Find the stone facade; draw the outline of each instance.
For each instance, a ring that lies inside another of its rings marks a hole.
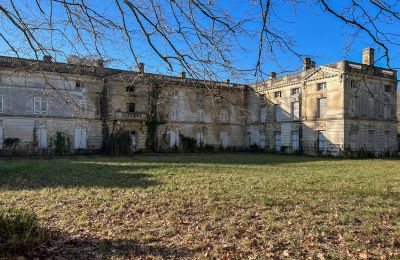
[[[369,150],[376,154],[393,153],[398,150],[397,133],[397,75],[396,71],[359,63],[344,61],[317,67],[308,57],[304,62],[304,71],[278,78],[272,72],[269,80],[251,85],[242,85],[225,82],[213,82],[185,78],[184,73],[177,77],[144,73],[144,65],[138,73],[105,68],[100,65],[96,67],[82,66],[45,61],[41,62],[5,57],[0,57],[0,150],[4,148],[3,139],[16,137],[21,140],[19,148],[23,150],[46,149],[54,144],[56,133],[61,131],[67,138],[69,150],[101,151],[104,136],[111,133],[124,131],[131,135],[133,142],[132,151],[138,151],[146,149],[147,122],[151,107],[149,99],[156,85],[159,92],[156,103],[157,115],[160,119],[157,134],[159,150],[165,151],[179,145],[182,136],[194,138],[197,143],[242,150],[252,146],[263,150],[292,153],[325,154],[338,154],[345,151],[351,153],[363,150]],[[373,49],[365,49],[363,53],[363,61],[370,63],[373,59]]]

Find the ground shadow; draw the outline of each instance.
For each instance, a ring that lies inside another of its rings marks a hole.
[[[86,158],[43,160],[28,159],[18,160],[0,160],[0,189],[15,190],[23,190],[47,188],[77,188],[81,187],[118,188],[144,188],[160,184],[152,177],[151,172],[159,166],[142,165],[138,166],[125,161],[119,161],[112,158],[108,158],[104,157],[93,160]]]

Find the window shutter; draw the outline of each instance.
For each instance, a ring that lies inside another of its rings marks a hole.
[[[40,114],[41,112],[40,108],[41,106],[41,101],[39,97],[34,97],[34,114]]]
[[[48,101],[44,99],[39,100],[41,101],[41,113],[47,113],[48,111]]]
[[[3,103],[3,95],[0,95],[0,112],[1,114],[4,110]]]

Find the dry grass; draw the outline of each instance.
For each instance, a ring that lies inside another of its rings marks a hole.
[[[144,258],[148,256],[159,258],[264,258],[268,257],[311,258],[381,257],[393,258],[400,257],[400,160],[335,160],[261,154],[172,154],[168,155],[140,155],[130,158],[88,157],[46,160],[0,160],[0,205],[7,207],[15,206],[25,208],[37,213],[43,226],[53,233],[52,242],[32,253],[53,256],[58,255],[77,258]]]

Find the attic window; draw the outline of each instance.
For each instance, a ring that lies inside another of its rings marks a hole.
[[[327,88],[327,83],[325,82],[320,82],[322,83],[318,83],[317,86],[317,90],[326,90]]]
[[[277,91],[275,92],[274,93],[274,97],[276,98],[280,98],[281,96],[281,91]]]
[[[84,88],[85,87],[84,83],[80,81],[76,81],[75,85],[76,89]]]
[[[133,94],[135,90],[134,86],[130,85],[126,87],[126,93],[129,94]]]

